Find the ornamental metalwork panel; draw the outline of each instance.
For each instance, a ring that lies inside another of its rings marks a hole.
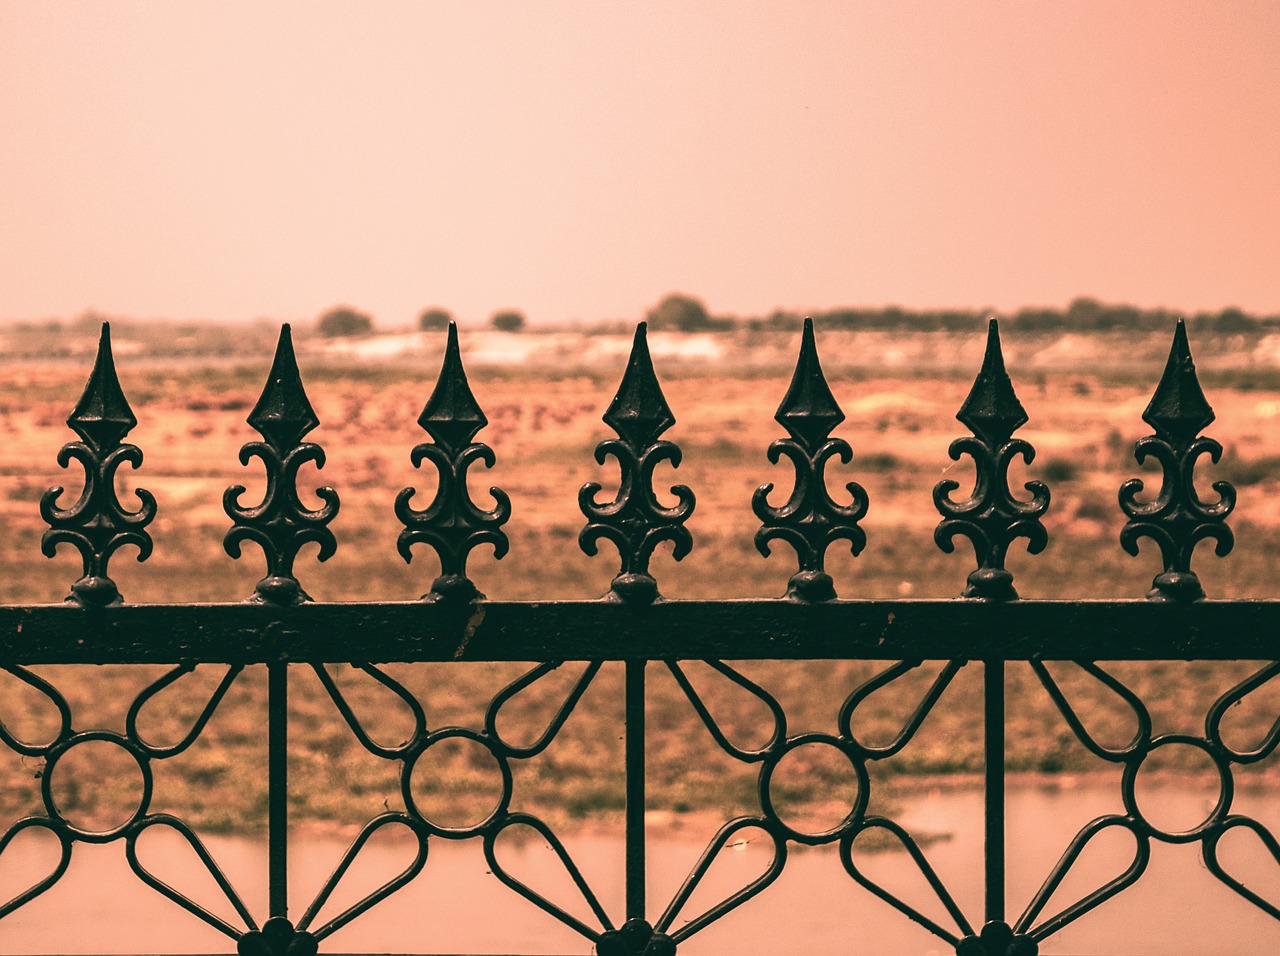
[[[404,488],[388,505],[403,527],[393,545],[408,562],[419,544],[434,550],[441,569],[421,601],[327,605],[310,600],[294,570],[300,546],[316,543],[321,562],[336,554],[337,491],[318,487],[319,508],[306,507],[298,492],[299,467],[325,464],[325,451],[304,437],[318,425],[285,325],[264,389],[247,422],[263,437],[242,446],[240,464],[262,463],[267,484],[259,504],[243,505],[244,486],[227,488],[225,550],[234,559],[252,541],[265,557],[266,573],[245,602],[127,606],[107,570],[112,553],[127,543],[148,558],[156,499],[141,489],[133,511],[117,497],[116,470],[143,465],[142,451],[123,440],[139,424],[118,379],[106,325],[86,390],[66,422],[81,440],[65,444],[56,462],[83,466],[85,487],[73,505],[54,487],[40,500],[46,556],[68,543],[84,565],[63,605],[0,607],[0,666],[56,714],[51,735],[33,741],[12,729],[0,698],[0,742],[18,758],[40,762],[32,781],[40,810],[11,823],[0,837],[0,858],[24,832],[43,833],[58,846],[55,865],[0,905],[0,941],[6,919],[60,883],[80,845],[119,844],[136,879],[173,905],[174,920],[197,920],[223,936],[229,953],[300,956],[331,951],[330,937],[415,881],[442,840],[479,846],[494,880],[601,956],[673,956],[700,933],[770,890],[798,847],[829,847],[848,883],[881,903],[885,919],[911,920],[959,956],[1033,956],[1062,929],[1105,905],[1144,877],[1154,843],[1192,847],[1216,880],[1260,911],[1280,921],[1276,898],[1236,877],[1222,845],[1230,833],[1247,832],[1280,864],[1280,841],[1264,823],[1237,808],[1237,773],[1270,758],[1280,743],[1280,716],[1253,746],[1231,745],[1222,731],[1228,712],[1280,675],[1280,662],[1263,664],[1210,705],[1200,733],[1157,733],[1148,702],[1118,676],[1110,660],[1272,659],[1280,602],[1208,602],[1192,564],[1197,542],[1212,538],[1220,557],[1231,551],[1234,487],[1215,481],[1216,501],[1204,501],[1193,483],[1198,463],[1220,461],[1223,446],[1201,433],[1215,418],[1197,378],[1185,327],[1178,323],[1166,369],[1143,418],[1156,432],[1135,443],[1136,460],[1159,462],[1162,487],[1147,501],[1138,478],[1120,485],[1121,546],[1137,557],[1141,539],[1156,542],[1163,565],[1145,599],[1059,602],[1020,599],[1005,559],[1019,537],[1033,556],[1048,546],[1049,487],[1038,479],[1010,488],[1010,463],[1034,464],[1035,449],[1013,434],[1030,420],[1006,369],[997,324],[991,321],[982,366],[956,417],[972,434],[951,442],[948,457],[974,461],[975,487],[958,501],[959,482],[945,478],[933,489],[937,546],[950,554],[959,536],[972,543],[976,564],[955,601],[842,601],[824,560],[834,542],[862,552],[870,495],[856,480],[834,497],[826,485],[828,463],[856,464],[851,444],[833,434],[846,418],[822,370],[814,326],[805,320],[794,375],[774,417],[788,434],[767,447],[767,462],[794,470],[786,501],[772,502],[773,483],[761,485],[751,499],[762,556],[779,540],[794,550],[796,566],[777,601],[667,601],[649,568],[656,545],[670,541],[677,561],[692,549],[693,490],[673,485],[674,506],[658,502],[654,467],[681,464],[681,448],[662,436],[677,420],[662,391],[642,323],[604,421],[618,434],[595,447],[596,463],[619,468],[619,491],[605,502],[598,481],[582,485],[580,548],[594,556],[602,539],[616,546],[621,564],[602,600],[584,602],[488,602],[468,575],[467,556],[483,543],[500,559],[508,550],[509,497],[493,486],[488,510],[473,502],[467,482],[473,464],[495,465],[495,451],[477,438],[488,422],[467,381],[456,327],[449,328],[438,380],[417,422],[432,439],[410,450],[412,465],[432,464],[437,482],[431,502],[414,508],[415,488]],[[1032,676],[1070,735],[1100,764],[1118,771],[1114,809],[1079,828],[1027,899],[1014,899],[1007,885],[1006,740],[1009,677],[1022,668]],[[982,678],[983,904],[975,910],[931,863],[929,843],[893,813],[873,810],[886,763],[907,753],[967,668]],[[262,668],[266,677],[258,726],[266,745],[267,903],[261,908],[230,877],[195,826],[157,806],[165,763],[205,743],[206,729],[237,683]],[[290,675],[315,680],[354,744],[395,776],[402,806],[366,819],[310,899],[290,900]],[[571,720],[587,720],[579,702],[612,671],[619,673],[621,724],[597,730],[623,740],[624,903],[612,907],[547,816],[521,808],[519,771],[544,759]],[[648,741],[671,730],[649,725],[652,674],[673,680],[685,708],[684,733],[697,733],[753,781],[752,811],[725,819],[673,893],[659,896],[650,884]],[[827,702],[828,729],[797,731],[780,696],[747,674],[742,661],[880,661],[879,670]],[[437,722],[430,691],[412,690],[388,665],[525,660],[524,673],[494,690],[474,724]],[[72,664],[169,665],[128,703],[122,731],[86,728],[56,680],[32,668]],[[1143,810],[1137,780],[1172,747],[1194,750],[1212,766],[1217,798],[1195,825],[1176,830]],[[103,830],[87,826],[73,814],[64,762],[92,745],[137,766],[138,806]],[[436,748],[466,747],[490,773],[497,797],[491,810],[465,825],[440,818],[418,792]],[[800,753],[822,753],[846,768],[854,784],[847,811],[830,827],[812,829],[790,818],[779,768]],[[143,861],[138,841],[151,831],[167,831],[190,849],[234,917],[213,911]],[[414,851],[406,866],[336,913],[320,916],[373,837],[398,830]],[[505,865],[496,844],[517,828],[543,840],[576,897],[572,904],[541,892]],[[199,667],[224,667],[181,736],[161,742],[143,733],[141,720]],[[770,857],[761,874],[707,905],[690,905],[714,864],[748,832],[763,835]],[[343,663],[396,699],[411,723],[402,741],[385,742],[371,731],[336,675]],[[1099,835],[1118,833],[1133,841],[1125,870],[1063,902],[1055,896]],[[935,900],[932,909],[907,899],[868,872],[867,844],[897,845]],[[502,716],[520,696],[569,672],[544,725],[516,740]],[[717,686],[747,697],[759,715],[756,743],[746,744],[691,676],[696,666]],[[1080,686],[1107,697],[1132,726],[1128,742],[1103,741],[1089,726]],[[885,704],[887,691],[909,686],[907,706]],[[792,931],[802,951],[806,927],[799,913]],[[928,660],[933,676],[911,686]]]

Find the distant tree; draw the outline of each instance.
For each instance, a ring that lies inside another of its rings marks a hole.
[[[453,317],[449,311],[439,307],[429,307],[422,312],[418,319],[418,328],[423,331],[433,331],[446,330]]]
[[[1104,313],[1104,306],[1096,299],[1085,297],[1078,297],[1070,303],[1066,315],[1066,319],[1069,325],[1076,329],[1084,330],[1097,328]]]
[[[671,330],[689,332],[709,330],[713,324],[704,304],[696,298],[682,293],[672,293],[663,298],[659,303],[648,311],[646,318],[650,326],[656,330]]]
[[[318,331],[325,338],[370,335],[373,330],[373,322],[371,317],[348,306],[338,306],[324,313],[318,320]]]
[[[492,315],[490,322],[491,327],[496,330],[506,332],[519,332],[524,328],[526,321],[524,315],[516,310],[500,310]]]

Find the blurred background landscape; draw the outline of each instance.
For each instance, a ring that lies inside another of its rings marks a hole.
[[[0,4],[0,603],[59,602],[80,573],[74,554],[39,555],[41,493],[59,484],[75,495],[81,476],[57,467],[66,423],[109,320],[119,377],[137,417],[143,466],[116,475],[126,505],[138,487],[154,492],[156,552],[141,564],[117,554],[110,569],[128,602],[243,601],[263,572],[257,551],[226,555],[222,490],[262,487],[259,468],[239,465],[281,323],[289,322],[328,464],[307,467],[303,493],[333,485],[342,501],[333,560],[296,564],[316,601],[417,600],[438,568],[427,552],[407,566],[396,553],[395,493],[407,486],[429,495],[435,478],[410,466],[416,421],[438,374],[450,319],[498,460],[470,477],[477,502],[492,483],[511,495],[510,552],[500,563],[481,549],[469,573],[492,600],[594,599],[604,593],[617,565],[579,550],[577,489],[614,480],[592,457],[638,323],[650,322],[650,348],[685,452],[679,470],[662,467],[656,485],[692,486],[699,500],[689,525],[695,549],[682,563],[657,555],[652,568],[668,599],[778,597],[795,566],[783,545],[765,559],[753,547],[752,491],[774,481],[776,501],[790,489],[790,467],[769,465],[765,449],[785,432],[772,418],[793,372],[803,318],[813,317],[825,373],[848,419],[835,430],[855,451],[850,465],[830,468],[828,487],[856,480],[868,490],[867,549],[857,559],[833,547],[827,562],[842,598],[944,598],[959,595],[972,555],[934,545],[932,487],[943,478],[972,481],[972,464],[947,457],[956,418],[984,353],[987,319],[997,317],[1010,375],[1031,420],[1018,432],[1038,450],[1012,486],[1043,479],[1050,486],[1049,547],[1008,557],[1024,598],[1141,598],[1158,568],[1154,551],[1126,555],[1116,489],[1129,477],[1159,477],[1133,459],[1177,319],[1185,319],[1199,376],[1218,419],[1205,431],[1226,449],[1196,472],[1203,495],[1220,479],[1238,486],[1232,554],[1194,563],[1210,599],[1274,598],[1280,548],[1280,6],[1259,0],[1138,0],[1102,7],[1069,0],[830,3],[824,0]],[[1072,833],[1096,813],[1120,810],[1116,766],[1095,760],[1077,743],[1027,666],[1007,668],[1011,844],[1032,892]],[[876,761],[871,811],[901,814],[932,848],[965,848],[949,883],[977,894],[981,808],[981,668],[965,666],[917,736],[892,760]],[[204,833],[258,847],[265,822],[264,674],[250,667],[236,679],[196,747],[157,762],[154,809],[179,813]],[[315,848],[403,802],[396,762],[374,759],[359,746],[313,673],[292,668],[291,821]],[[651,827],[694,857],[726,816],[758,810],[755,768],[728,761],[663,667],[649,677]],[[537,760],[517,761],[515,809],[531,809],[583,839],[618,833],[623,795],[620,666],[603,666],[558,740]],[[1140,900],[1140,885],[1103,909],[1097,943],[1055,936],[1067,952],[1111,951],[1145,916],[1169,932],[1161,953],[1275,952],[1275,927],[1192,863]],[[1258,662],[1108,665],[1148,703],[1158,732],[1202,734],[1205,709]],[[859,662],[758,662],[742,669],[780,698],[792,732],[829,731],[847,693],[881,668]],[[479,725],[487,701],[522,672],[520,664],[388,667],[427,704],[429,726]],[[38,668],[72,703],[76,728],[121,727],[128,705],[164,668]],[[416,774],[413,792],[441,821],[472,822],[494,803],[492,762],[435,747],[431,772]],[[137,799],[137,769],[88,761],[59,765],[59,806],[88,824],[116,820]],[[854,784],[847,767],[795,759],[774,786],[789,818],[831,824],[848,812]],[[144,714],[143,733],[174,740],[195,718],[226,669],[201,666],[165,691]],[[1143,764],[1192,817],[1216,797],[1216,774],[1190,747],[1170,748]],[[1098,736],[1122,745],[1132,735],[1132,714],[1071,663],[1051,666]],[[942,666],[928,662],[860,710],[871,743],[893,737]],[[688,669],[710,707],[745,743],[768,724],[757,702],[699,664]],[[106,900],[115,880],[79,891],[63,884],[4,922],[31,927],[27,951],[48,952],[69,900]],[[397,743],[408,721],[375,681],[347,666],[333,669],[376,738]],[[0,821],[42,812],[43,765],[12,752],[0,761]],[[583,669],[568,663],[515,699],[507,710],[516,734],[540,726]],[[6,728],[39,739],[52,731],[49,702],[7,672],[0,672]],[[1280,826],[1271,760],[1236,769],[1236,806]],[[1274,680],[1233,709],[1227,722],[1241,748],[1261,741],[1278,713]],[[0,899],[21,890],[31,867],[15,844],[0,862]],[[794,911],[761,921],[719,952],[770,946],[763,923],[793,926]],[[800,907],[817,886],[849,889],[846,876],[804,876]],[[879,953],[926,949],[919,939],[880,944]],[[1257,845],[1261,875],[1274,886],[1275,862]],[[823,951],[847,952],[847,926]]]

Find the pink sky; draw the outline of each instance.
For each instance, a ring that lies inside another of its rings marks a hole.
[[[775,2],[269,3],[220,1],[203,3],[0,3],[0,318],[71,317],[91,307],[112,315],[302,320],[342,301],[371,312],[381,326],[408,325],[425,305],[442,304],[468,322],[514,306],[536,321],[638,317],[668,290],[688,290],[719,314],[896,303],[911,307],[1061,305],[1080,293],[1143,306],[1280,312],[1280,3]]]

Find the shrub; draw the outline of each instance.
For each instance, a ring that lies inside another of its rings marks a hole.
[[[506,332],[520,332],[525,326],[525,316],[517,310],[503,310],[495,313],[490,320],[490,324],[493,329]]]
[[[429,307],[420,314],[418,320],[418,328],[423,331],[439,331],[447,329],[453,317],[449,311],[439,307]]]
[[[373,332],[373,322],[371,317],[347,306],[339,306],[328,311],[321,316],[318,322],[318,331],[325,338],[368,335]]]
[[[703,303],[694,297],[679,293],[666,295],[658,304],[648,311],[646,318],[650,326],[655,330],[671,330],[688,332],[705,331],[712,327],[713,323]]]

